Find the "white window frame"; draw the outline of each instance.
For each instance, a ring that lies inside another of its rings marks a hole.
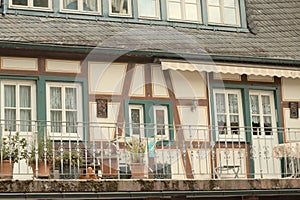
[[[80,83],[76,83],[56,82],[47,82],[46,85],[46,90],[47,118],[47,129],[49,130],[50,136],[54,139],[60,139],[64,138],[71,139],[82,139],[83,137],[83,116],[82,91],[82,87]],[[64,98],[65,100],[65,88],[76,88],[77,96],[77,122],[78,126],[77,129],[77,133],[67,133],[66,128],[66,112]],[[50,96],[50,88],[53,87],[57,87],[62,88],[62,100],[63,98],[62,105],[62,120],[63,124],[62,125],[62,129],[61,133],[51,131],[51,117]]]
[[[208,0],[207,0],[206,5],[207,3],[207,9],[206,7],[208,18],[207,16],[208,24],[224,25],[227,26],[232,26],[239,27],[241,23],[240,18],[240,9],[239,0],[234,0],[235,5],[236,23],[237,24],[229,24],[224,22],[224,10],[225,6],[224,5],[224,0],[219,0],[219,4],[220,6],[209,5],[209,4]],[[209,8],[210,6],[215,7],[219,7],[220,11],[220,23],[216,22],[210,21],[210,15],[213,14],[209,12]]]
[[[215,130],[217,134],[217,140],[233,140],[237,139],[240,140],[244,140],[245,138],[244,121],[242,105],[242,101],[241,90],[235,89],[214,89],[213,92],[214,101],[215,125]],[[236,94],[238,99],[238,104],[239,127],[239,134],[233,134],[231,130],[230,121],[230,117],[231,113],[229,113],[228,96],[230,94]],[[226,121],[227,123],[225,129],[225,134],[221,134],[219,133],[219,129],[217,115],[218,115],[216,101],[216,93],[220,93],[225,95],[225,109],[226,109],[225,113],[221,113],[225,115],[226,115]]]
[[[30,132],[34,132],[34,126],[37,125],[33,123],[36,121],[36,85],[34,81],[8,80],[2,80],[1,83],[1,108],[2,106],[1,115],[1,119],[4,119],[4,123],[5,121],[5,105],[4,98],[5,100],[4,87],[6,85],[12,85],[16,86],[16,107],[13,108],[16,109],[16,130],[14,130],[14,132],[18,132],[22,135],[26,135]],[[30,109],[31,111],[31,131],[26,132],[20,130],[20,110],[24,109],[25,108],[21,108],[19,102],[20,102],[20,98],[19,91],[20,86],[29,86],[31,89],[31,108],[26,108],[26,110]],[[9,134],[10,131],[4,129],[4,134]]]
[[[130,136],[133,136],[144,137],[144,110],[143,112],[144,108],[143,105],[142,105],[133,104],[129,105],[129,128]],[[140,125],[140,133],[139,135],[135,134],[133,134],[133,127],[131,115],[131,110],[134,109],[138,109],[140,113],[140,117],[139,121]]]
[[[93,1],[97,1],[97,11],[88,11],[83,9],[83,0],[77,0],[78,8],[79,9],[70,9],[64,8],[64,0],[60,0],[60,9],[62,12],[77,13],[84,13],[101,15],[102,14],[101,10],[101,6],[102,0],[95,0]]]
[[[143,18],[154,19],[160,19],[160,5],[159,0],[154,0],[155,2],[156,8],[156,16],[152,16],[142,15],[141,11],[140,13],[141,7],[140,9],[141,5],[140,7],[141,3],[139,2],[142,0],[138,0],[138,14],[139,18]],[[146,0],[149,1],[150,1],[150,0]],[[153,0],[151,0],[152,2]]]
[[[111,0],[107,0],[109,1],[109,15],[111,16],[126,17],[131,17],[132,15],[132,5],[131,0],[128,0],[128,13],[123,13],[125,14],[121,13],[113,13],[112,10],[112,4]]]
[[[33,5],[34,0],[28,0],[28,4],[27,6],[21,5],[15,5],[13,4],[13,0],[9,0],[9,8],[17,8],[22,9],[27,8],[25,9],[41,10],[52,10],[52,0],[48,0],[48,7],[38,7]]]
[[[198,19],[196,20],[194,20],[186,19],[186,12],[187,14],[185,7],[186,4],[192,4],[188,2],[184,2],[187,0],[180,0],[181,15],[181,19],[173,18],[170,17],[170,13],[172,12],[169,8],[169,6],[170,2],[174,2],[178,3],[178,0],[167,0],[167,17],[169,21],[184,21],[196,23],[200,23],[202,22],[201,13],[201,5],[199,0],[196,1]]]
[[[164,139],[165,140],[169,140],[169,118],[168,107],[166,106],[158,105],[154,105],[153,108],[154,114],[155,136],[158,140]],[[156,118],[157,120],[156,111],[159,110],[163,110],[164,112],[164,123],[165,121],[164,126],[165,134],[163,135],[158,135],[157,132],[158,127],[156,126],[159,124],[156,124]]]

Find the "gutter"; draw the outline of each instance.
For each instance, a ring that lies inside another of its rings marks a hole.
[[[233,62],[250,63],[272,64],[277,65],[290,65],[300,67],[300,59],[294,59],[272,58],[265,57],[243,56],[234,56],[230,55],[210,54],[180,53],[171,52],[159,50],[131,50],[119,48],[94,47],[92,46],[70,46],[66,45],[44,44],[30,43],[14,42],[0,41],[0,48],[25,49],[34,50],[53,51],[88,54],[90,53],[97,54],[106,54],[134,56],[144,56],[161,58],[180,59],[208,60]],[[3,12],[5,12],[5,8],[3,8]]]

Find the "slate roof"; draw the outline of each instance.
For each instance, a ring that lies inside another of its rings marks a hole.
[[[262,57],[267,58],[300,59],[300,0],[246,0],[247,14],[249,33],[224,31],[219,31],[158,25],[152,25],[116,22],[74,19],[29,16],[8,14],[0,17],[0,41],[31,43],[36,44],[47,44],[65,46],[76,46],[122,48],[131,50],[152,49],[183,53],[199,53],[208,52],[209,54]]]

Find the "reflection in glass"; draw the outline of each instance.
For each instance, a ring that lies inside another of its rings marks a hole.
[[[47,9],[48,5],[48,0],[34,0],[33,2],[33,6],[36,7],[46,7]]]
[[[160,135],[165,135],[165,123],[164,118],[165,120],[165,115],[164,110],[156,110],[156,119],[157,133],[155,134]]]
[[[219,115],[217,116],[218,130],[219,134],[227,134],[227,126],[226,119],[226,115]]]
[[[28,5],[28,0],[12,0],[12,4],[15,5],[29,6]]]
[[[129,4],[128,0],[111,0],[111,7],[112,13],[119,14],[129,14]]]
[[[132,134],[136,135],[140,135],[140,110],[138,109],[131,109],[131,114],[132,130]]]

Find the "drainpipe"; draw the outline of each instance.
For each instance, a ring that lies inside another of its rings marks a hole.
[[[2,0],[1,3],[2,11],[2,15],[6,15],[7,7],[7,2],[6,4],[7,1],[6,0]]]

